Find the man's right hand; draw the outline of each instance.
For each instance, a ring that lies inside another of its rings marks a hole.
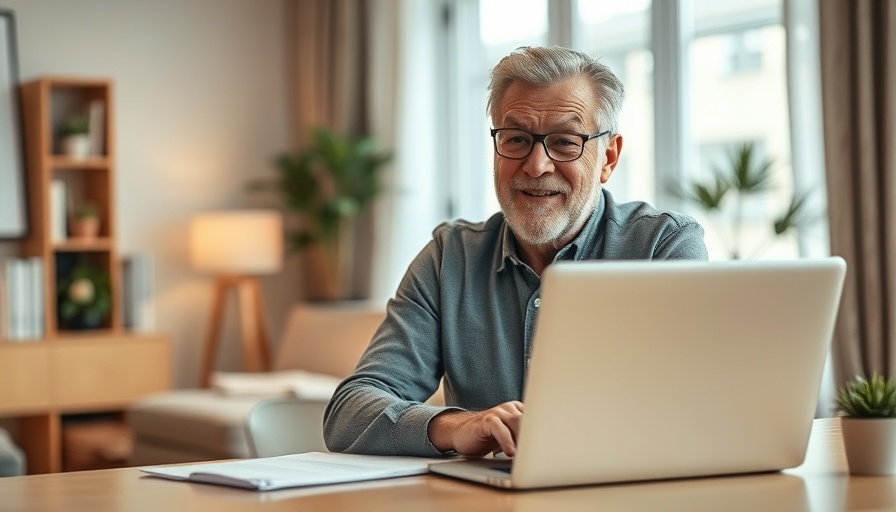
[[[514,456],[521,417],[523,413],[523,404],[517,400],[503,403],[484,411],[479,412],[455,411],[450,410],[439,414],[430,421],[428,431],[430,442],[441,451],[453,450],[463,455],[480,456],[493,452],[501,451],[509,457]]]

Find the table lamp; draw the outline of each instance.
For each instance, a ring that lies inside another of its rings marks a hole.
[[[216,275],[212,312],[205,344],[200,377],[200,386],[209,387],[218,347],[225,303],[228,293],[232,290],[236,292],[241,332],[243,369],[252,372],[270,370],[270,357],[259,283],[256,276],[275,273],[281,269],[283,258],[283,230],[282,217],[279,212],[272,210],[237,210],[203,213],[191,219],[190,233],[190,253],[192,265],[198,270]]]

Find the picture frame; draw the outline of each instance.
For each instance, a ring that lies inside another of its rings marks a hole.
[[[23,136],[19,90],[18,63],[16,43],[15,21],[13,11],[6,9],[0,9],[0,239],[20,239],[25,237],[29,231]]]

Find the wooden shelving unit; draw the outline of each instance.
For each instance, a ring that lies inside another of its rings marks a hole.
[[[169,339],[163,334],[137,334],[126,331],[122,326],[120,265],[116,243],[114,101],[113,83],[109,80],[50,76],[31,81],[21,87],[28,173],[29,212],[31,232],[21,245],[21,256],[42,258],[43,266],[44,304],[45,314],[43,339],[22,342],[0,341],[0,416],[20,418],[22,443],[27,455],[29,473],[56,472],[62,469],[62,419],[65,414],[121,411],[138,396],[168,389],[171,380]],[[88,329],[77,328],[61,320],[58,311],[59,284],[74,265],[86,264],[103,273],[108,279],[112,300],[111,312],[99,325]],[[64,180],[69,200],[76,202],[90,201],[98,207],[101,220],[97,237],[54,240],[51,234],[54,214],[50,188],[53,180]],[[101,150],[85,158],[73,158],[62,154],[57,128],[75,109],[85,109],[99,102]]]

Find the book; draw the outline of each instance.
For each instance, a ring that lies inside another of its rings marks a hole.
[[[415,475],[428,473],[428,464],[444,460],[418,457],[362,455],[338,453],[311,452],[272,457],[205,463],[140,467],[141,471],[151,476],[180,481],[206,483],[260,491],[364,481]]]
[[[45,307],[44,301],[43,264],[43,259],[38,256],[28,257],[26,261],[29,271],[29,281],[28,285],[29,291],[29,337],[36,340],[44,337]]]
[[[105,152],[105,103],[101,100],[92,100],[88,106],[88,128],[89,150],[88,154],[94,156],[102,156]]]
[[[27,330],[26,323],[26,310],[27,304],[26,291],[26,281],[25,270],[23,261],[18,258],[10,258],[6,260],[6,273],[8,297],[8,319],[7,338],[10,340],[20,340],[26,337]]]
[[[67,216],[68,218],[66,182],[61,179],[53,179],[50,186],[50,229],[51,241],[54,243],[60,243],[66,240],[67,236]]]
[[[3,260],[3,264],[0,267],[0,340],[9,339],[9,325],[10,327],[9,317],[10,291],[7,278],[7,270],[8,262]]]
[[[121,296],[122,300],[122,310],[124,314],[124,326],[136,332],[149,332],[155,330],[154,274],[152,257],[148,254],[133,254],[122,259],[123,292]]]

